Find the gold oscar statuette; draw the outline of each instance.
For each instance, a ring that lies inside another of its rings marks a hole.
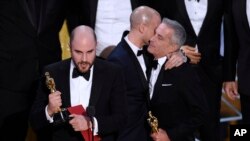
[[[70,117],[69,118],[69,114],[67,108],[63,108],[59,107],[57,108],[57,112],[53,115],[54,119],[54,123],[57,124],[58,124],[68,121]],[[56,88],[55,82],[53,78],[51,77],[50,76],[49,72],[45,72],[46,80],[46,84],[51,93],[53,93],[57,91]]]
[[[158,128],[158,119],[154,116],[153,116],[151,111],[148,112],[149,118],[147,120],[150,126],[151,126],[152,132],[153,133],[155,133],[159,131]]]
[[[53,93],[56,91],[54,79],[50,77],[50,76],[49,72],[45,72],[46,80],[46,84],[48,88],[49,90],[50,88],[50,92]]]
[[[46,80],[46,84],[51,93],[57,92],[56,91],[56,86],[53,78],[51,77],[50,76],[49,72],[45,72]],[[61,110],[61,109],[59,106],[58,109],[59,113]]]

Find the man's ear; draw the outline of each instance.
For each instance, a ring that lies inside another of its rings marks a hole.
[[[144,33],[144,32],[146,28],[144,24],[140,24],[139,27],[139,31],[140,33]]]
[[[179,50],[179,46],[176,44],[172,44],[171,51],[171,52],[175,52]]]

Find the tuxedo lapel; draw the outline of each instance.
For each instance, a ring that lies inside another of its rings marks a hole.
[[[92,85],[90,98],[89,102],[89,106],[95,106],[98,100],[101,93],[101,91],[103,84],[105,81],[103,77],[104,77],[103,72],[104,71],[102,67],[102,63],[101,65],[98,59],[96,59],[94,65],[93,76]]]
[[[46,9],[48,9],[43,7],[46,7],[47,1],[45,0],[40,0],[38,4],[36,5],[38,9],[39,8],[38,12],[39,12],[37,19],[38,17],[37,21],[38,20],[37,30],[38,34],[40,34],[43,28],[44,25],[45,27],[44,22],[45,20],[46,22],[45,16],[46,18]]]
[[[17,25],[18,27],[19,25],[20,29],[22,29],[27,33],[33,36],[36,35],[36,30],[32,23],[32,17],[30,13],[30,9],[29,11],[26,1],[27,0],[18,0],[18,2],[21,6],[22,11],[20,11],[19,16],[21,16],[21,17],[16,19],[19,20],[20,20]],[[23,19],[27,19],[28,20],[23,20]],[[21,18],[22,16],[24,18]]]
[[[188,14],[187,11],[185,3],[185,0],[181,0],[177,2],[176,1],[181,17],[182,17],[185,24],[186,26],[187,24],[187,28],[189,28],[192,32],[193,35],[197,37],[196,33],[195,32],[191,22]]]
[[[204,32],[204,28],[206,25],[207,24],[212,24],[209,22],[209,18],[214,18],[212,13],[211,13],[213,10],[213,5],[216,5],[216,3],[214,3],[214,0],[207,0],[207,13],[206,14],[203,22],[198,36],[199,36]]]
[[[246,3],[247,5],[246,0],[240,0],[236,2],[239,2],[239,12],[242,14],[238,14],[243,16],[242,20],[243,18],[243,23],[245,28],[243,29],[247,29],[249,32],[247,33],[250,33],[250,23],[248,22],[246,8]]]
[[[144,74],[140,64],[138,60],[130,47],[124,39],[123,38],[123,42],[125,45],[123,46],[126,51],[128,52],[129,58],[131,58],[133,63],[134,63],[135,69],[136,67],[136,72],[138,73],[140,80],[143,85],[144,89],[148,89],[148,83],[146,78]]]
[[[25,12],[25,14],[28,18],[30,22],[30,24],[31,22],[34,27],[34,25],[33,18],[31,12],[32,12],[29,6],[28,5],[27,0],[19,0],[20,3]]]
[[[157,80],[154,87],[153,95],[151,100],[152,102],[156,101],[159,96],[159,90],[160,92],[162,81],[163,83],[164,75],[165,71],[168,71],[166,70],[164,70],[164,66],[162,66],[162,67],[159,74],[157,78]]]

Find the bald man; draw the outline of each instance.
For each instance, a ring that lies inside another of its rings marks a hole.
[[[32,108],[30,118],[31,124],[37,134],[38,140],[45,141],[83,141],[83,138],[79,132],[94,127],[94,133],[100,136],[103,141],[111,141],[116,140],[117,134],[126,122],[126,103],[124,77],[120,68],[113,64],[96,58],[96,38],[92,29],[87,26],[78,26],[72,31],[70,43],[71,53],[72,58],[67,59],[65,60],[45,67],[44,72],[49,72],[51,77],[54,78],[57,91],[52,93],[51,94],[45,84],[45,79],[42,77],[38,92],[37,97]],[[58,112],[58,107],[71,107],[77,105],[81,105],[86,109],[91,106],[93,110],[93,122],[91,122],[90,118],[86,116],[74,114],[70,114],[71,120],[67,121],[58,125],[54,124],[53,118],[54,114]]]
[[[149,138],[147,131],[148,126],[146,122],[147,114],[149,107],[148,79],[147,72],[151,66],[150,62],[154,59],[152,57],[143,47],[149,44],[149,40],[154,34],[157,27],[161,21],[161,17],[159,13],[155,10],[149,7],[145,6],[140,6],[133,11],[130,17],[131,27],[130,32],[125,31],[122,39],[115,49],[112,52],[108,58],[108,60],[115,63],[121,65],[125,73],[126,83],[126,94],[128,101],[128,122],[126,126],[122,131],[118,139],[120,141],[136,141],[140,140],[145,141]],[[181,57],[176,57],[171,65],[179,65],[183,62]]]

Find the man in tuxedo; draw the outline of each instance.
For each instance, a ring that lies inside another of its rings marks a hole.
[[[129,105],[128,106],[129,116],[127,125],[120,134],[118,140],[124,141],[128,141],[147,140],[148,138],[147,128],[148,126],[146,122],[147,113],[148,109],[148,81],[147,71],[150,67],[150,63],[153,57],[148,53],[147,53],[145,45],[148,45],[150,39],[154,34],[154,32],[158,25],[160,24],[161,18],[158,12],[151,8],[146,6],[140,6],[133,11],[130,17],[131,25],[131,31],[125,31],[121,41],[108,57],[108,61],[121,65],[125,73],[126,83],[126,97],[127,95]],[[183,63],[182,56],[177,54],[172,59],[172,63],[170,63],[165,67],[170,68]]]
[[[149,83],[150,100],[150,104],[153,116],[154,116],[158,119],[158,123],[159,131],[151,134],[152,139],[156,141],[158,140],[167,141],[194,141],[194,133],[201,125],[205,123],[206,118],[207,114],[207,107],[205,99],[205,95],[200,85],[199,80],[197,74],[189,64],[185,63],[178,67],[174,68],[170,70],[165,70],[164,65],[169,57],[168,55],[177,50],[182,46],[185,41],[186,37],[185,29],[177,22],[166,18],[164,18],[162,22],[158,27],[154,36],[151,38],[149,47],[148,48],[149,53],[153,54],[155,61],[155,65],[151,72],[151,75]]]
[[[31,7],[33,7],[33,12],[36,13],[33,17],[34,17],[36,24],[35,23],[36,28],[36,32],[38,40],[37,44],[38,46],[40,56],[39,54],[40,63],[39,61],[40,70],[46,65],[59,61],[62,59],[62,51],[59,37],[59,33],[63,25],[64,21],[66,21],[69,32],[70,32],[77,26],[81,24],[86,24],[84,23],[80,23],[80,10],[81,0],[73,0],[75,1],[67,0],[27,0],[30,1],[34,1]]]
[[[70,11],[77,9],[73,4],[80,5],[75,2],[68,0],[0,0],[0,63],[1,67],[0,82],[0,106],[1,110],[0,119],[0,140],[3,141],[8,140],[25,141],[28,124],[28,117],[29,109],[35,95],[36,83],[40,72],[43,66],[61,60],[61,48],[58,34],[63,24],[65,18],[71,15],[70,19],[72,28],[76,20]],[[8,136],[14,132],[15,132],[15,136]]]
[[[45,80],[42,79],[39,87],[37,96],[31,111],[30,120],[32,126],[36,131],[38,140],[55,141],[80,141],[84,140],[79,131],[83,131],[94,126],[94,133],[100,136],[103,141],[112,141],[116,139],[118,132],[126,122],[127,113],[126,110],[126,103],[124,77],[121,69],[113,64],[96,58],[96,38],[93,30],[87,26],[78,26],[72,32],[70,41],[71,53],[72,58],[46,66],[43,72],[49,72],[55,83],[57,91],[50,94],[48,89],[45,84]],[[53,124],[54,120],[53,115],[58,111],[58,107],[69,107],[81,104],[86,109],[91,106],[95,108],[94,119],[92,123],[87,116],[73,114],[69,115],[72,119],[68,122],[57,125]]]
[[[187,33],[187,39],[182,48],[183,51],[189,59],[191,63],[199,75],[202,86],[206,94],[206,100],[207,100],[210,112],[209,116],[209,120],[200,130],[201,140],[206,141],[220,141],[220,111],[222,88],[223,77],[222,73],[222,69],[223,63],[227,63],[230,62],[230,58],[226,57],[223,58],[220,54],[220,42],[223,41],[220,37],[222,21],[223,19],[224,25],[224,54],[225,56],[229,55],[228,49],[230,51],[232,46],[229,42],[231,40],[229,34],[231,29],[228,25],[229,20],[227,14],[227,8],[231,8],[226,5],[231,1],[223,0],[157,0],[152,0],[151,6],[160,12],[161,15],[177,21],[184,27]]]
[[[112,45],[117,45],[120,40],[122,36],[123,31],[128,30],[129,30],[130,26],[130,22],[129,19],[130,15],[135,8],[139,6],[146,5],[148,0],[86,0],[84,1],[82,0],[81,17],[81,22],[90,26],[94,29],[97,36],[97,55],[100,56],[104,49]]]
[[[250,124],[250,116],[249,112],[250,110],[250,96],[249,83],[250,79],[248,62],[250,61],[249,47],[250,41],[250,29],[249,31],[250,25],[250,1],[248,0],[232,0],[232,23],[234,26],[235,31],[230,34],[230,35],[234,36],[235,34],[234,40],[231,40],[234,47],[232,51],[231,49],[231,55],[229,56],[231,59],[230,63],[228,65],[225,70],[227,75],[225,79],[224,86],[225,93],[227,94],[230,99],[234,100],[237,99],[240,95],[240,100],[242,116],[242,122],[246,124]],[[236,80],[235,82],[236,76],[237,74],[238,79],[238,83]]]
[[[38,67],[39,63],[38,56],[36,29],[33,25],[33,22],[26,1],[22,0],[1,0],[0,3],[0,64],[0,106],[1,111],[0,116],[0,140],[3,141],[15,140],[16,141],[25,141],[28,125],[28,116],[30,105],[33,101],[29,98],[35,93],[34,89],[35,81],[38,75]]]

